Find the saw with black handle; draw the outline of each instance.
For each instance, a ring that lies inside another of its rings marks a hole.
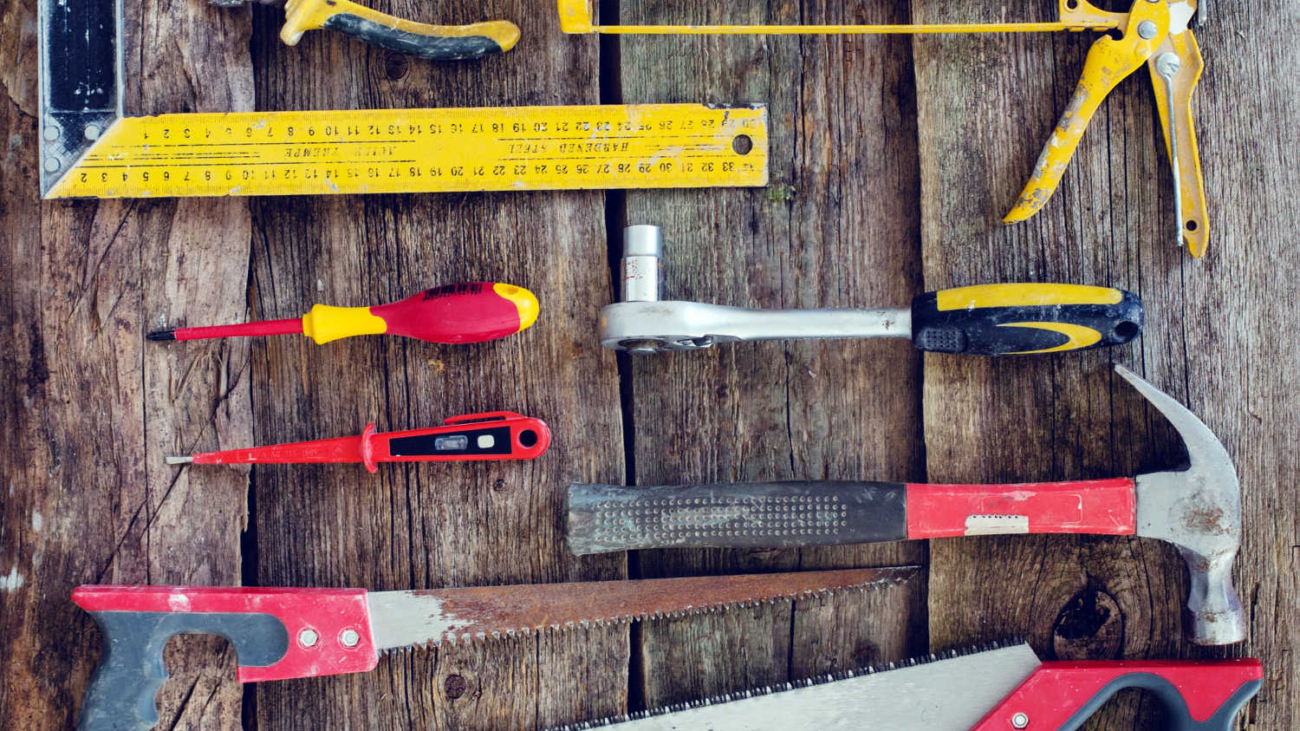
[[[555,731],[612,727],[622,731],[770,731],[862,731],[866,729],[901,731],[1076,731],[1116,692],[1133,687],[1151,692],[1165,711],[1166,731],[1231,731],[1237,712],[1262,686],[1262,665],[1257,659],[1199,660],[1041,661],[1027,644],[988,647],[968,653],[951,652],[889,665],[814,678],[564,727]]]

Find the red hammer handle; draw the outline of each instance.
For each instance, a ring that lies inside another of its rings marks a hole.
[[[1013,484],[1008,485],[906,484],[907,539],[921,539],[991,534],[1066,533],[1128,535],[1136,531],[1136,498],[1134,481],[1128,477],[1102,480]]]

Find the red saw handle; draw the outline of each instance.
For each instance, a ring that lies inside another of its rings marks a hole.
[[[546,451],[551,441],[551,433],[544,421],[508,411],[499,411],[458,416],[444,420],[444,425],[422,429],[377,433],[371,423],[357,436],[195,454],[192,459],[194,464],[311,463],[363,463],[370,472],[375,473],[379,462],[492,461],[534,459]]]
[[[1003,485],[906,484],[907,539],[924,539],[975,535],[1065,533],[1113,535],[1130,535],[1136,532],[1136,502],[1135,481],[1130,478]]]
[[[78,728],[84,731],[145,731],[158,722],[154,696],[167,678],[162,652],[171,636],[190,633],[217,634],[227,638],[236,650],[239,682],[253,682],[370,671],[377,664],[378,654],[372,637],[366,594],[364,589],[246,588],[167,586],[109,586],[80,586],[73,591],[72,601],[92,614],[101,631],[104,650],[83,703]]]
[[[1262,664],[1255,658],[1205,661],[1055,661],[1042,663],[1033,674],[975,726],[971,731],[1007,731],[1015,729],[1040,729],[1044,731],[1075,731],[1117,691],[1127,688],[1140,688],[1152,692],[1166,708],[1169,716],[1168,731],[1231,731],[1236,713],[1261,688]]]

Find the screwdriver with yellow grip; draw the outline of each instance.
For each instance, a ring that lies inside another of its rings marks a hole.
[[[501,283],[474,282],[448,285],[430,289],[397,302],[373,307],[337,307],[318,304],[302,317],[206,327],[187,327],[151,332],[145,337],[153,341],[190,340],[302,333],[319,344],[357,335],[380,334],[399,335],[431,342],[451,344],[475,343],[502,338],[524,330],[535,322],[539,311],[538,299],[527,289]]]
[[[599,324],[602,347],[636,353],[703,349],[719,343],[756,340],[851,339],[907,336],[919,350],[989,356],[1063,352],[1125,343],[1140,335],[1143,318],[1142,302],[1136,295],[1117,288],[1067,284],[1015,283],[962,287],[917,295],[909,308],[881,309],[837,308],[803,309],[761,309],[734,307],[691,301],[660,300],[662,239],[657,226],[631,226],[625,229],[621,301],[601,309]]]
[[[285,5],[285,22],[279,36],[286,45],[295,46],[306,31],[323,29],[342,32],[370,44],[398,53],[439,61],[467,60],[508,51],[519,41],[520,31],[516,25],[507,21],[490,21],[464,25],[433,25],[411,21],[383,13],[347,0],[289,0]],[[210,4],[231,7],[251,2],[278,4],[280,0],[209,0]]]

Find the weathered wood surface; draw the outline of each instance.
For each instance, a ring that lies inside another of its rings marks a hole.
[[[603,238],[604,195],[597,193],[353,197],[257,201],[250,299],[258,316],[292,316],[317,299],[345,305],[392,301],[435,284],[481,280],[509,282],[539,293],[543,312],[534,328],[503,341],[453,348],[393,339],[354,339],[321,349],[296,338],[259,342],[253,356],[254,435],[260,441],[353,433],[372,419],[386,428],[415,428],[459,414],[508,409],[545,419],[557,437],[550,450],[537,461],[395,467],[371,477],[355,466],[267,468],[254,474],[255,564],[249,574],[263,585],[358,585],[377,589],[622,578],[623,556],[576,560],[563,549],[561,513],[565,485],[575,480],[620,481],[623,475],[616,361],[590,337],[596,306],[611,289]],[[366,675],[259,685],[252,715],[258,729],[321,729],[348,719],[372,728],[531,728],[619,712],[624,704],[629,651],[626,627],[480,646],[459,646],[398,656]],[[256,64],[259,100],[275,108],[343,108],[597,103],[597,77],[574,72],[597,67],[596,47],[561,35],[556,13],[511,0],[492,2],[391,3],[385,8],[399,15],[459,23],[498,17],[519,20],[525,37],[517,51],[478,63],[437,65],[388,55],[336,34],[318,34],[292,49],[277,43],[273,21],[258,25]]]
[[[524,29],[519,49],[483,63],[435,65],[393,56],[328,33],[309,34],[295,50],[278,44],[280,9],[218,10],[198,1],[126,3],[130,112],[686,101],[769,103],[773,137],[772,184],[766,190],[645,192],[587,193],[41,204],[37,199],[34,3],[0,0],[0,129],[7,144],[0,175],[0,378],[6,380],[0,424],[0,718],[15,729],[68,728],[101,648],[91,620],[66,600],[75,584],[101,582],[308,584],[382,589],[909,563],[928,565],[928,578],[883,592],[697,618],[393,656],[371,674],[238,687],[226,643],[198,637],[173,642],[167,658],[174,677],[159,696],[163,728],[536,728],[1008,636],[1025,635],[1046,658],[1209,656],[1181,641],[1184,567],[1166,545],[1131,539],[1017,537],[795,552],[690,551],[575,559],[564,554],[559,508],[565,485],[576,479],[648,485],[703,480],[809,478],[997,480],[1096,477],[1162,467],[1181,459],[1172,430],[1107,368],[1123,361],[1192,407],[1224,440],[1242,475],[1247,533],[1236,581],[1251,612],[1251,641],[1232,652],[1262,657],[1268,681],[1242,725],[1271,731],[1296,727],[1298,629],[1287,622],[1297,603],[1297,369],[1297,204],[1288,195],[1297,104],[1296,4],[1217,5],[1199,34],[1208,62],[1196,110],[1214,226],[1208,258],[1195,262],[1167,242],[1170,184],[1145,71],[1124,84],[1101,111],[1055,198],[1036,220],[1007,229],[999,225],[1079,75],[1089,37],[624,39],[620,44],[560,36],[550,0],[368,2],[399,15],[454,23],[508,16]],[[595,312],[614,295],[604,235],[627,222],[664,227],[672,297],[771,307],[902,305],[923,288],[1017,279],[1117,284],[1144,296],[1149,324],[1143,340],[1112,352],[999,362],[920,356],[900,342],[757,344],[618,362],[594,340]],[[163,345],[142,342],[155,327],[298,315],[313,303],[366,304],[396,299],[432,284],[479,278],[513,282],[539,293],[544,313],[531,331],[499,342],[453,349],[374,337],[317,347],[300,338]],[[531,464],[389,466],[373,477],[358,467],[165,468],[163,454],[354,433],[370,420],[392,430],[500,407],[546,418],[557,438],[549,453]],[[624,1],[623,21],[904,22],[908,7],[883,0],[781,4]],[[913,20],[1050,18],[1048,2],[1021,9],[914,1]],[[1111,704],[1089,728],[1140,729],[1155,721],[1148,701],[1134,694]]]
[[[27,729],[70,727],[99,649],[98,633],[67,597],[79,583],[234,583],[240,580],[240,537],[245,525],[246,473],[236,469],[195,478],[162,465],[163,454],[243,442],[252,435],[247,344],[217,343],[182,349],[146,347],[142,334],[185,313],[197,320],[242,316],[250,225],[248,202],[228,200],[38,204],[35,5],[8,1],[3,7],[2,67],[6,152],[3,170],[2,259],[5,327],[0,342],[6,386],[0,416],[5,491],[0,512],[0,560],[7,578],[0,593],[0,636],[4,636],[0,702],[6,727]],[[125,102],[131,111],[252,109],[253,91],[246,19],[183,3],[133,2],[123,24],[135,48],[142,38],[169,37],[191,41],[135,55]],[[241,691],[231,676],[233,657],[220,641],[194,637],[174,644],[167,656],[177,675],[160,695],[162,723],[196,726],[239,716]]]
[[[702,101],[725,104],[768,103],[771,126],[771,180],[767,189],[657,192],[631,191],[626,194],[626,223],[661,225],[665,239],[665,297],[756,307],[903,306],[920,287],[914,101],[907,39],[627,37],[621,41],[621,100],[631,103]],[[779,479],[921,479],[924,473],[919,420],[919,356],[905,340],[879,342],[772,342],[719,347],[703,352],[633,357],[627,370],[634,441],[633,479],[640,485]],[[885,592],[831,599],[813,614],[800,607],[793,625],[787,609],[644,630],[640,700],[650,706],[904,658],[926,650],[923,580]],[[925,545],[912,544],[795,551],[650,551],[632,559],[645,577],[713,572],[925,563]],[[831,23],[866,17],[905,23],[907,9],[882,0],[795,3],[783,6],[666,0],[623,4],[621,22],[678,22]]]
[[[1144,69],[1117,89],[1093,122],[1057,194],[1034,220],[1007,228],[1000,225],[1072,91],[1091,40],[1085,36],[922,39],[915,43],[921,161],[922,248],[926,289],[1012,279],[1111,284],[1138,292],[1146,304],[1146,334],[1128,347],[1074,357],[1000,361],[929,358],[924,372],[924,418],[929,478],[933,481],[1015,481],[1103,477],[1176,466],[1185,456],[1176,435],[1159,414],[1109,369],[1111,362],[1124,363],[1190,407],[1219,436],[1236,462],[1243,490],[1245,535],[1235,582],[1250,613],[1250,639],[1240,647],[1216,651],[1194,648],[1181,639],[1186,569],[1172,548],[1156,541],[1098,537],[988,538],[932,542],[929,598],[931,639],[936,650],[1008,635],[1026,636],[1045,658],[1257,656],[1266,667],[1266,684],[1240,721],[1251,729],[1297,728],[1296,629],[1283,618],[1300,600],[1297,573],[1296,437],[1300,432],[1300,402],[1293,393],[1300,371],[1295,321],[1297,251],[1293,241],[1300,207],[1286,192],[1298,94],[1296,78],[1276,71],[1295,66],[1297,51],[1283,42],[1300,18],[1294,3],[1271,2],[1255,6],[1213,3],[1208,23],[1195,29],[1208,64],[1196,98],[1198,133],[1210,197],[1211,237],[1208,257],[1196,262],[1171,243],[1171,181],[1149,79]],[[1148,698],[1127,693],[1095,718],[1089,729],[1152,728],[1157,722]],[[1003,19],[1002,9],[917,0],[913,16],[923,22]],[[1043,19],[1055,11],[1044,1],[1031,8]]]

